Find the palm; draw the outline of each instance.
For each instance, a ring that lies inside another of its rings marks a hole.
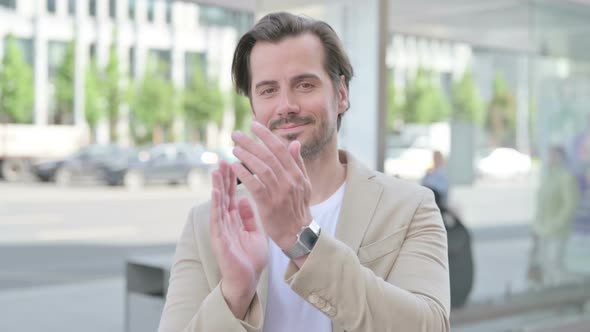
[[[214,172],[213,179],[213,191],[211,205],[210,223],[211,231],[211,242],[222,276],[224,286],[238,293],[248,289],[256,288],[260,275],[268,262],[268,246],[266,237],[256,223],[255,216],[250,202],[244,198],[236,203],[236,180],[235,176],[227,164],[222,163],[219,171]]]
[[[220,260],[220,268],[224,279],[229,282],[237,281],[241,279],[252,280],[257,279],[260,274],[268,262],[268,248],[267,239],[259,227],[253,230],[249,230],[243,225],[253,224],[256,222],[253,216],[242,217],[251,210],[250,203],[246,201],[246,203],[240,202],[240,207],[238,213],[228,213],[229,217],[236,220],[231,220],[229,225],[235,225],[228,228],[226,236],[226,242],[220,249],[221,254],[224,258]],[[242,204],[249,206],[241,208]]]

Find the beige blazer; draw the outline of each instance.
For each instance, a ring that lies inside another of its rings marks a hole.
[[[404,332],[449,331],[450,294],[446,234],[440,214],[430,190],[368,169],[349,154],[341,150],[339,159],[347,164],[346,187],[335,237],[323,232],[300,270],[291,262],[285,274],[285,280],[294,291],[332,319],[332,332],[353,331],[399,331]],[[208,203],[192,208],[186,225],[177,245],[166,301],[159,328],[159,332],[202,331],[262,331],[267,291],[267,272],[263,272],[254,298],[243,321],[234,317],[222,296],[219,286],[221,276],[210,245],[208,218],[209,208]]]

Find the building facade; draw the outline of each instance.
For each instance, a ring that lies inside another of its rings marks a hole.
[[[57,69],[63,60],[68,43],[73,43],[75,56],[74,73],[74,113],[72,119],[66,119],[63,124],[84,125],[84,80],[85,70],[91,58],[95,58],[99,67],[106,65],[111,47],[115,48],[119,61],[121,73],[133,80],[141,76],[151,56],[168,63],[170,79],[178,86],[183,87],[190,76],[196,59],[204,59],[208,77],[215,77],[223,90],[231,90],[231,58],[237,39],[253,22],[253,8],[234,8],[217,6],[214,1],[207,4],[193,2],[162,0],[0,0],[0,40],[4,41],[8,35],[14,36],[24,51],[26,58],[34,68],[35,101],[34,106],[34,124],[57,124],[53,117],[54,107],[54,79]],[[5,42],[0,44],[0,56],[2,56]]]

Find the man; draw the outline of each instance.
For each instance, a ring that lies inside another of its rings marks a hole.
[[[251,129],[258,141],[235,131],[232,136],[236,146],[234,153],[241,162],[230,165],[224,163],[213,173],[212,203],[193,208],[178,244],[165,306],[160,325],[160,332],[187,331],[449,331],[449,283],[445,231],[431,191],[383,175],[368,169],[346,152],[337,150],[337,132],[342,116],[348,108],[348,87],[352,74],[352,68],[337,36],[326,23],[285,13],[274,13],[263,18],[238,42],[233,63],[233,77],[239,92],[249,96],[255,121]],[[244,185],[236,188],[236,176]]]

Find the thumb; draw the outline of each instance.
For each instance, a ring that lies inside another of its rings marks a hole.
[[[238,207],[239,215],[242,221],[245,230],[249,232],[257,230],[258,226],[256,222],[254,212],[250,203],[247,198],[242,198],[238,203]]]

